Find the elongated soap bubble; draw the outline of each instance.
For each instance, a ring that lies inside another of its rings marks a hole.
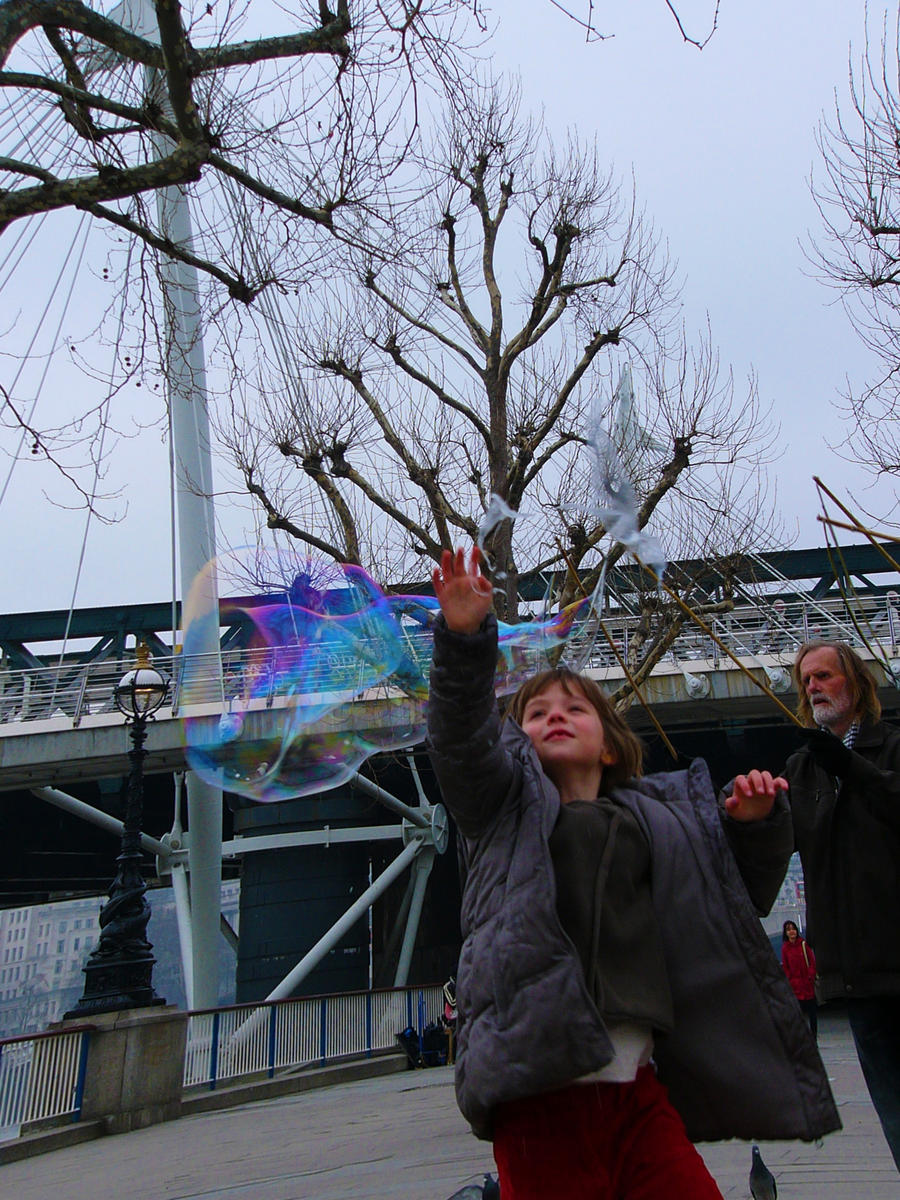
[[[487,507],[480,520],[475,539],[476,545],[482,553],[483,560],[489,567],[492,577],[495,583],[507,578],[507,572],[497,569],[495,564],[489,560],[485,547],[486,539],[505,519],[514,522],[519,518],[520,514],[515,510],[498,494],[492,493]]]
[[[641,529],[637,497],[623,457],[604,428],[599,403],[595,403],[587,421],[586,442],[591,458],[591,495],[588,510],[592,518],[602,525],[612,540],[622,544],[643,564],[653,571],[659,587],[667,566],[666,552],[657,538]],[[640,451],[657,450],[662,447],[641,429],[634,414],[634,396],[630,368],[625,367],[617,389],[617,425],[627,451],[633,455]],[[593,634],[584,640],[580,654],[573,664],[576,670],[581,670],[592,654],[605,602],[607,558],[587,610],[596,618]]]
[[[543,620],[513,624],[499,623],[499,643],[500,659],[495,678],[495,689],[498,695],[509,694],[517,689],[529,678],[557,660],[570,636],[584,625],[591,611],[591,599],[586,597],[569,605],[557,614]]]
[[[480,521],[476,538],[476,544],[483,553],[486,537],[504,520],[515,521],[519,514],[509,506],[503,498],[494,492],[490,498],[488,506]]]
[[[592,460],[592,514],[602,524],[613,541],[622,543],[642,562],[651,568],[660,580],[666,568],[666,554],[657,538],[645,532],[639,527],[637,497],[622,460],[614,444],[599,422],[592,422],[588,437]]]
[[[424,740],[433,625],[439,606],[434,596],[386,594],[360,567],[296,559],[296,555],[241,551],[222,556],[199,573],[185,606],[179,709],[185,720],[187,764],[211,784],[259,802],[274,802],[324,791],[348,781],[370,755],[416,745]],[[560,651],[587,614],[587,599],[545,620],[501,625],[497,694],[510,693]],[[242,650],[223,652],[221,669],[216,656],[197,652],[208,644],[210,626],[243,626]],[[225,597],[216,610],[216,586]]]

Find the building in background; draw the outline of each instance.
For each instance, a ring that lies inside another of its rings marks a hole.
[[[99,914],[106,897],[93,896],[17,908],[0,909],[0,1037],[39,1032],[76,1004],[84,988],[82,969],[99,936]],[[153,973],[154,990],[169,1003],[184,1007],[185,999],[174,900],[170,888],[159,888],[149,892],[152,913],[148,931],[156,962]],[[222,884],[222,912],[229,924],[237,930],[240,882],[232,879]],[[235,956],[222,938],[222,954],[227,960],[219,976],[224,982],[219,1004],[234,1002]]]

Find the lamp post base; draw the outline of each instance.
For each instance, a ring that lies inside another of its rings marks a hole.
[[[74,1008],[64,1014],[64,1019],[79,1019],[102,1013],[165,1005],[166,1001],[155,994],[151,981],[151,973],[155,960],[151,957],[123,963],[121,957],[109,962],[89,960],[83,969],[85,976],[84,993]]]
[[[91,1023],[94,1027],[89,1036],[81,1117],[82,1121],[102,1121],[105,1133],[120,1133],[179,1117],[181,1111],[188,1014],[173,1007],[155,1007],[91,1015]],[[49,1059],[54,1042],[35,1043]],[[50,1026],[55,1031],[66,1031],[67,1021]]]

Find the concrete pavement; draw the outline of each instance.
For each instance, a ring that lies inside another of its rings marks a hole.
[[[0,1195],[31,1200],[383,1200],[444,1200],[465,1183],[481,1181],[483,1172],[494,1169],[489,1145],[475,1141],[456,1109],[449,1067],[395,1074],[237,1106],[228,1110],[189,1115],[173,1122],[55,1150],[0,1167]],[[776,1177],[781,1200],[898,1200],[900,1181],[869,1100],[843,1014],[821,1011],[820,1047],[844,1123],[843,1132],[829,1136],[820,1147],[798,1142],[762,1144],[763,1158]],[[750,1145],[734,1142],[699,1147],[727,1200],[749,1198]]]

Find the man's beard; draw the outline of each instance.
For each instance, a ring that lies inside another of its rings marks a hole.
[[[816,725],[830,730],[835,725],[847,720],[851,715],[849,701],[838,701],[830,700],[821,701],[812,708],[812,714]]]

